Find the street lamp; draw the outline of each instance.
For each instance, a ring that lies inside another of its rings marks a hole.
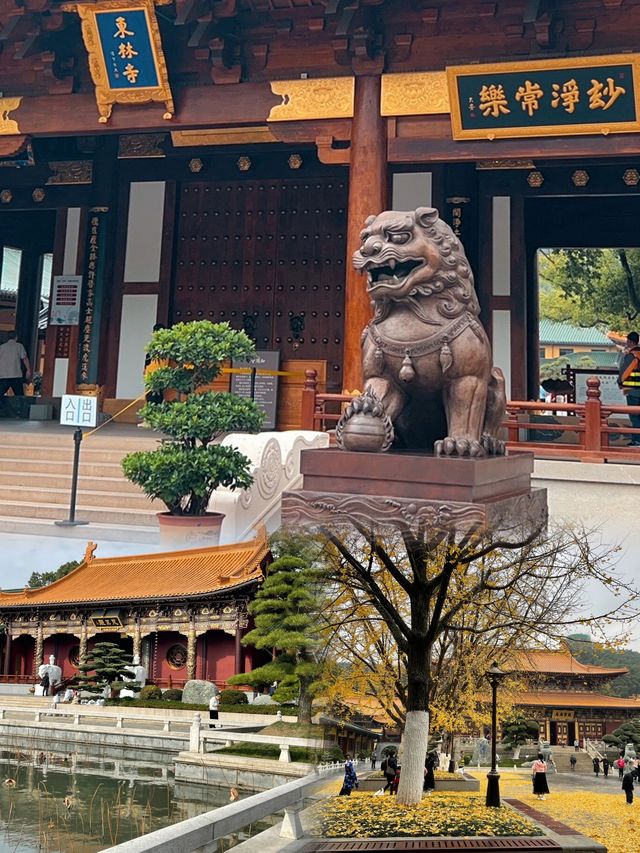
[[[498,666],[497,662],[493,662],[491,668],[486,672],[486,676],[492,688],[492,731],[491,754],[491,770],[487,775],[488,780],[486,798],[486,807],[500,807],[499,774],[496,767],[497,731],[497,690],[500,682],[506,674]]]

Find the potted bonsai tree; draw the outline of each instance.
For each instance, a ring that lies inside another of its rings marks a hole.
[[[248,458],[234,448],[216,442],[229,432],[257,432],[261,427],[264,415],[255,402],[231,393],[212,391],[211,386],[226,361],[251,357],[255,345],[244,332],[232,329],[228,323],[214,323],[205,320],[178,324],[169,329],[160,329],[153,334],[148,350],[153,368],[145,374],[145,386],[149,396],[163,402],[148,402],[141,412],[144,422],[166,436],[156,450],[135,452],[123,457],[122,466],[125,476],[140,487],[150,498],[162,500],[168,511],[158,514],[162,538],[189,540],[205,538],[210,544],[218,541],[223,514],[207,512],[211,494],[220,486],[245,489],[252,484]]]

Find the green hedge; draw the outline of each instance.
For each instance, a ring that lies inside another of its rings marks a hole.
[[[298,747],[290,747],[290,754],[293,762],[302,762],[314,764],[326,761],[344,760],[343,752],[337,747],[330,747],[326,749],[321,749]],[[267,744],[237,744],[215,751],[216,755],[223,753],[248,757],[279,760],[280,751],[279,746]]]
[[[145,700],[126,698],[122,699],[108,699],[107,706],[121,706],[135,708],[152,708],[203,711],[209,712],[208,705],[187,703],[169,700]],[[280,709],[284,716],[293,716],[297,718],[297,709],[280,708],[272,705],[261,706],[241,705],[231,705],[227,706],[219,705],[219,712],[235,713],[252,715],[259,714],[276,715]]]

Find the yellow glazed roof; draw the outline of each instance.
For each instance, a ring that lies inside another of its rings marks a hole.
[[[66,576],[44,587],[13,592],[0,592],[0,609],[10,607],[125,600],[170,598],[201,595],[231,589],[262,578],[261,563],[270,551],[266,536],[263,531],[252,541],[237,544],[172,552],[108,558],[93,558],[94,543],[88,545],[83,563]]]
[[[629,671],[626,667],[615,668],[584,664],[575,659],[568,650],[528,650],[516,653],[512,662],[513,668],[524,673],[557,674],[588,675],[599,675],[611,677],[625,674]]]

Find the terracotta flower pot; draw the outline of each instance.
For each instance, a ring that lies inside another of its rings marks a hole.
[[[173,548],[197,548],[219,545],[221,528],[225,515],[221,513],[207,513],[201,516],[178,516],[172,515],[167,512],[157,514],[160,527],[160,538],[161,542]]]

